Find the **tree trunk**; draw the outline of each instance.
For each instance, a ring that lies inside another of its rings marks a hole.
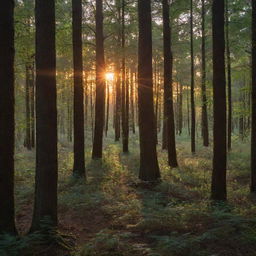
[[[102,158],[103,142],[104,119],[105,111],[105,69],[104,46],[103,23],[103,0],[96,0],[96,94],[95,117],[94,133],[93,142],[93,146],[92,157],[93,159]]]
[[[120,84],[121,86],[120,73],[120,69],[119,64],[117,64],[116,69],[117,78],[116,81],[116,106],[115,113],[116,111],[115,118],[115,141],[119,141],[120,137],[120,127],[121,121],[120,123],[121,106],[121,91]]]
[[[225,0],[225,4],[226,6],[225,10],[226,32],[226,48],[227,68],[227,72],[228,98],[228,124],[227,122],[228,127],[227,132],[228,132],[227,137],[228,142],[227,143],[229,152],[231,150],[232,136],[232,94],[231,87],[232,89],[231,70],[231,62],[230,51],[229,32],[229,19],[228,0]]]
[[[252,0],[252,52],[252,78],[251,99],[251,178],[250,191],[254,193],[256,192],[256,1]]]
[[[50,0],[46,1],[42,0],[36,0],[35,12],[36,28],[36,167],[35,190],[34,213],[32,223],[32,231],[39,230],[42,228],[42,221],[47,221],[47,225],[57,226],[57,168],[57,118],[56,95],[56,60],[55,37],[55,0]]]
[[[201,52],[202,50],[202,79],[201,83],[202,103],[202,129],[203,145],[206,147],[210,146],[209,145],[209,135],[208,122],[207,105],[206,86],[206,65],[205,46],[205,39],[206,41],[205,32],[205,0],[202,0],[202,43],[201,48],[202,46]]]
[[[156,129],[154,113],[153,98],[152,64],[152,36],[151,5],[151,1],[147,0],[139,0],[138,3],[139,35],[138,64],[138,97],[139,113],[140,145],[140,167],[139,178],[144,181],[155,181],[160,178],[160,174],[157,157],[156,146]]]
[[[26,131],[25,135],[24,146],[29,150],[31,150],[32,149],[31,144],[31,119],[30,106],[31,108],[30,99],[30,69],[29,64],[26,64],[26,68],[25,66],[26,71],[25,71],[26,73],[25,92],[26,118]]]
[[[211,197],[214,200],[226,200],[227,195],[226,188],[226,143],[226,92],[225,69],[225,45],[224,22],[224,0],[213,0],[212,8],[213,46],[213,95],[214,121],[213,136],[214,134],[213,159],[213,170],[212,174]]]
[[[183,86],[181,82],[180,84],[180,88],[179,103],[179,135],[183,134],[182,133],[183,125]]]
[[[131,90],[130,96],[131,102],[131,114],[132,130],[133,134],[135,134],[135,117],[134,102],[134,74],[131,70],[131,80],[130,78]]]
[[[85,162],[84,139],[84,100],[83,77],[82,42],[82,0],[72,0],[72,29],[73,33],[72,37],[73,41],[73,50],[74,80],[74,114],[73,118],[74,124],[74,158],[73,175],[76,177],[85,177]]]
[[[163,33],[164,55],[164,103],[165,113],[164,120],[166,124],[167,142],[168,158],[168,162],[171,167],[178,167],[176,150],[175,133],[174,115],[173,104],[173,97],[172,80],[172,76],[173,60],[171,48],[171,33],[169,13],[169,5],[168,0],[162,0],[163,20]]]
[[[0,233],[9,233],[14,234],[16,233],[14,215],[15,217],[14,204],[14,129],[15,125],[14,120],[14,1],[3,1],[0,10],[0,88],[0,164]]]
[[[105,136],[107,136],[109,124],[109,110],[110,100],[109,85],[110,84],[106,83],[106,97],[107,95],[106,104],[106,115],[105,130]]]
[[[123,145],[123,152],[126,153],[129,151],[128,148],[128,138],[129,130],[128,126],[127,107],[127,86],[126,79],[128,79],[128,75],[126,75],[125,54],[125,0],[122,0],[122,6],[121,13],[122,11],[121,18],[121,28],[122,26],[121,33],[121,38],[122,58],[122,125]]]
[[[31,68],[31,78],[30,82],[31,92],[31,107],[30,105],[31,111],[31,147],[34,148],[35,146],[35,69],[34,62]]]
[[[193,32],[194,34],[193,29],[193,0],[190,0],[190,39],[190,44],[191,62],[191,103],[191,152],[194,153],[195,153],[195,109],[194,90],[195,83],[194,80],[194,51]]]

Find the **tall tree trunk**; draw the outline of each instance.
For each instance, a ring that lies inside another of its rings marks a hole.
[[[122,0],[122,6],[121,13],[122,11],[121,18],[121,28],[122,26],[121,33],[121,38],[122,58],[122,125],[123,145],[123,151],[124,153],[128,152],[128,140],[129,130],[128,126],[127,107],[127,86],[126,79],[128,79],[128,75],[126,75],[126,69],[125,60],[126,62],[125,55],[125,0]]]
[[[48,225],[57,226],[57,168],[57,118],[56,95],[56,60],[55,37],[55,0],[50,0],[46,1],[42,0],[36,0],[35,12],[36,30],[36,167],[35,190],[34,213],[32,223],[32,231],[42,229],[42,221],[49,221]]]
[[[119,141],[120,137],[120,127],[121,121],[120,123],[121,109],[121,90],[120,85],[121,87],[120,73],[120,69],[119,64],[117,64],[116,69],[117,78],[116,81],[116,105],[115,113],[116,111],[115,118],[115,141]]]
[[[109,113],[110,99],[109,86],[110,86],[107,82],[106,84],[106,97],[107,95],[106,104],[106,115],[105,130],[105,135],[107,136],[109,124]]]
[[[182,133],[183,125],[183,86],[181,82],[180,84],[180,88],[179,103],[179,135],[183,134]]]
[[[154,113],[153,98],[152,64],[152,32],[151,9],[151,1],[147,0],[138,0],[138,8],[139,30],[139,39],[138,62],[138,94],[139,116],[140,142],[140,167],[139,178],[144,181],[157,181],[160,177],[160,173],[158,163],[156,148],[156,129]]]
[[[171,48],[171,33],[169,13],[169,5],[168,0],[162,0],[163,20],[163,33],[164,55],[164,103],[165,113],[164,120],[166,124],[167,140],[168,162],[171,167],[178,167],[176,150],[175,133],[174,115],[173,104],[173,97],[172,80],[172,76],[173,60]]]
[[[31,147],[34,148],[35,146],[35,67],[33,62],[31,69],[31,78],[30,82],[31,92],[31,107],[30,105],[31,111]]]
[[[73,33],[72,37],[73,41],[73,54],[74,76],[74,114],[73,118],[74,124],[74,158],[73,175],[77,177],[85,177],[85,162],[84,139],[84,100],[83,77],[83,71],[82,48],[82,0],[72,0],[72,29]]]
[[[256,1],[252,0],[252,52],[252,78],[251,99],[251,178],[250,191],[254,193],[256,192]]]
[[[26,118],[26,131],[25,135],[24,146],[29,150],[31,150],[32,149],[31,144],[31,119],[30,106],[31,108],[30,99],[30,69],[29,64],[26,64],[26,68],[25,66],[26,71],[25,71],[26,73],[25,92]]]
[[[211,198],[214,200],[226,200],[227,195],[226,188],[226,147],[227,149],[226,140],[226,92],[225,69],[225,48],[224,19],[224,0],[213,0],[212,8],[213,46],[213,92],[214,124],[213,133],[214,137],[213,162],[212,183],[211,188]]]
[[[135,134],[135,117],[134,102],[134,74],[131,70],[131,80],[130,78],[131,90],[130,96],[131,102],[131,114],[132,130],[133,134]]]
[[[205,42],[206,38],[205,33],[205,0],[202,0],[202,43],[201,47],[202,55],[202,79],[201,83],[202,103],[202,129],[203,145],[206,147],[210,146],[209,145],[209,135],[208,122],[207,105],[206,86],[206,65],[205,46]]]
[[[126,85],[126,89],[125,96],[126,97],[125,102],[126,103],[125,108],[126,124],[126,129],[127,145],[127,149],[128,149],[129,133],[129,112],[130,104],[129,100],[130,96],[130,89],[129,91],[130,84],[130,80],[129,69],[127,69]]]
[[[195,120],[195,109],[194,90],[195,83],[194,80],[194,49],[193,30],[193,0],[190,0],[190,44],[191,62],[191,104],[191,152],[194,153],[195,153],[195,125],[196,127]]]
[[[232,138],[232,90],[231,70],[231,62],[230,51],[229,32],[229,17],[228,0],[225,0],[225,18],[226,24],[225,22],[226,32],[226,48],[227,68],[227,73],[228,99],[228,122],[227,137],[228,143],[227,141],[228,149],[229,150],[231,150]]]
[[[93,146],[92,157],[93,159],[102,158],[103,142],[104,119],[105,111],[105,69],[104,46],[103,23],[103,0],[96,0],[96,94],[95,117],[94,133],[93,142]]]
[[[14,234],[16,233],[14,216],[15,215],[14,208],[14,134],[14,129],[15,125],[14,120],[14,1],[3,1],[0,10],[0,88],[0,164],[0,233],[5,233],[5,232]]]

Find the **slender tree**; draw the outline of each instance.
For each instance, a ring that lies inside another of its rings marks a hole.
[[[128,74],[126,71],[126,66],[125,45],[125,0],[122,0],[121,15],[121,38],[122,58],[122,134],[123,148],[123,152],[126,153],[130,150],[128,149],[129,143],[129,137],[128,139],[129,133],[129,125],[127,113],[127,103],[129,107],[129,102],[127,102],[127,89],[128,83],[127,85]]]
[[[104,123],[105,107],[105,69],[104,46],[103,23],[103,0],[96,0],[96,95],[95,118],[94,135],[93,144],[92,159],[102,158],[103,138]]]
[[[0,233],[5,233],[5,232],[14,234],[16,233],[14,217],[14,151],[14,87],[14,1],[10,0],[9,1],[5,1],[1,4],[0,13],[0,91],[0,163]]]
[[[212,7],[212,23],[213,55],[213,91],[214,124],[213,133],[214,137],[213,168],[212,176],[211,195],[212,200],[226,200],[227,195],[226,188],[226,147],[227,149],[226,140],[226,92],[225,69],[225,53],[224,12],[224,0],[213,0]]]
[[[52,226],[57,226],[57,168],[57,118],[56,95],[56,60],[55,37],[55,0],[50,0],[46,1],[42,0],[36,0],[35,12],[36,30],[36,168],[35,191],[34,211],[31,230],[33,231],[41,229],[42,220],[43,221],[47,219]]]
[[[83,71],[82,48],[82,0],[72,0],[72,13],[73,47],[73,54],[74,76],[74,116],[73,114],[74,122],[74,160],[73,175],[79,177],[85,177],[85,163],[84,140],[84,100],[83,77]]]
[[[232,150],[231,149],[232,140],[231,142],[232,131],[232,86],[231,67],[231,62],[230,49],[229,30],[229,9],[228,0],[225,0],[225,28],[226,50],[227,70],[227,87],[228,97],[228,122],[227,137],[228,143],[227,141],[228,150]]]
[[[31,109],[30,98],[31,94],[30,92],[31,88],[30,83],[30,69],[29,64],[26,64],[25,70],[26,69],[25,73],[26,73],[25,91],[26,115],[26,132],[25,136],[24,145],[28,150],[31,150],[32,149],[31,142]]]
[[[139,30],[139,38],[138,61],[138,96],[139,114],[140,158],[140,169],[139,178],[144,181],[155,181],[160,178],[160,173],[158,163],[156,148],[156,129],[153,102],[153,92],[152,69],[152,31],[151,8],[151,1],[147,0],[138,0],[138,8]]]
[[[164,121],[166,124],[167,147],[168,153],[168,162],[171,167],[178,167],[176,150],[175,133],[174,115],[173,104],[173,100],[172,77],[172,72],[173,60],[171,48],[171,31],[170,24],[169,9],[170,11],[169,4],[168,0],[162,0],[163,20],[163,33],[164,55],[164,105],[165,111]]]
[[[193,31],[194,27],[193,22],[194,17],[193,10],[193,0],[190,0],[190,45],[191,63],[191,93],[190,97],[191,105],[191,152],[194,153],[195,153],[195,125],[196,127],[195,120],[195,108],[194,89],[195,85],[194,76],[194,46]]]
[[[252,110],[251,119],[251,184],[250,188],[251,192],[256,192],[256,1],[252,0],[252,84],[251,105],[251,112]]]
[[[202,94],[202,129],[203,145],[206,147],[210,146],[209,145],[209,135],[208,122],[207,105],[206,86],[206,64],[205,43],[206,39],[205,32],[205,0],[202,0],[202,42],[201,46],[202,68],[201,66],[202,72],[201,88]]]

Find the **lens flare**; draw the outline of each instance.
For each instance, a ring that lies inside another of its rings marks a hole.
[[[114,73],[110,72],[107,72],[105,75],[106,80],[111,81],[115,80],[114,79]]]

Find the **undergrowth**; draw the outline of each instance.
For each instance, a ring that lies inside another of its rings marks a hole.
[[[211,255],[218,256],[254,256],[256,249],[256,238],[255,197],[249,194],[249,159],[248,144],[239,142],[239,147],[235,145],[233,150],[228,157],[228,203],[215,205],[209,200],[209,196],[211,177],[211,166],[212,150],[198,146],[196,155],[191,155],[189,142],[184,137],[178,138],[178,150],[179,168],[172,169],[168,167],[166,153],[159,148],[159,163],[162,175],[162,182],[158,185],[142,187],[137,179],[139,163],[139,146],[137,137],[131,139],[129,154],[122,154],[120,144],[111,142],[112,137],[109,136],[102,160],[94,161],[90,160],[90,151],[86,151],[86,160],[87,180],[79,180],[72,178],[72,157],[70,145],[60,146],[59,189],[60,232],[69,232],[76,236],[76,242],[72,255],[89,256],[128,256],[132,255],[163,256],[206,256]],[[16,179],[17,185],[17,212],[21,211],[25,204],[32,204],[33,198],[33,166],[30,160],[34,158],[33,153],[19,153],[17,161]],[[33,234],[16,239],[6,237],[3,241],[8,241],[9,248],[23,248],[25,244],[31,244],[42,239]],[[4,245],[0,242],[0,247]]]

